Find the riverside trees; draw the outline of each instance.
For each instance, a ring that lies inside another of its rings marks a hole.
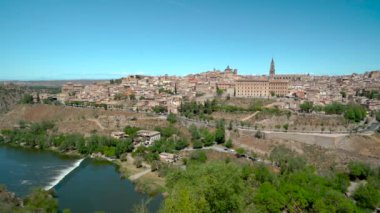
[[[101,136],[93,134],[89,137],[84,137],[83,135],[74,133],[66,134],[57,134],[55,128],[54,123],[50,122],[43,122],[39,123],[34,123],[26,125],[20,125],[20,129],[2,130],[3,139],[0,142],[17,144],[40,149],[47,149],[53,147],[57,148],[60,152],[66,152],[75,150],[82,154],[89,154],[99,152],[109,157],[119,157],[123,153],[133,151],[134,148],[131,139],[117,139],[105,136]]]

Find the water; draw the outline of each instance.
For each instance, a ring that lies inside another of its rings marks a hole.
[[[80,159],[63,156],[50,152],[11,147],[0,145],[0,184],[6,185],[9,190],[16,193],[19,196],[23,197],[30,193],[33,188],[40,187],[47,189],[54,188],[59,201],[60,209],[69,208],[74,213],[83,213],[104,210],[106,213],[111,212],[133,212],[133,206],[140,203],[142,200],[149,201],[148,207],[151,212],[157,212],[162,201],[162,196],[157,196],[150,199],[147,195],[136,192],[135,187],[130,181],[121,179],[116,167],[112,163],[94,161],[90,159]]]

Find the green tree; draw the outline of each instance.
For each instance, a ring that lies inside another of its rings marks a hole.
[[[25,94],[22,96],[21,103],[24,104],[33,104],[33,96],[29,94]]]
[[[27,196],[24,200],[24,202],[25,208],[33,212],[47,212],[45,213],[53,212],[57,212],[58,210],[58,203],[57,199],[54,198],[51,193],[42,189],[37,189],[33,191],[31,195]]]
[[[167,121],[172,124],[173,124],[177,122],[177,116],[175,114],[171,113],[169,113],[169,115],[167,117]]]
[[[304,112],[310,113],[313,108],[313,102],[307,101],[303,102],[305,103],[300,104],[300,109]]]
[[[207,158],[206,152],[202,150],[198,150],[193,152],[192,152],[190,156],[190,160],[193,161],[197,162],[204,163],[206,162]]]
[[[350,178],[354,180],[354,179],[358,178],[359,179],[366,179],[371,173],[371,168],[367,164],[360,162],[356,162],[352,161],[348,163],[349,174]]]
[[[244,195],[247,189],[241,177],[241,168],[235,164],[230,163],[226,164],[223,162],[213,162],[205,164],[190,164],[185,171],[180,170],[176,170],[167,175],[167,184],[169,195],[165,200],[163,208],[164,212],[240,212],[243,210],[244,199]]]
[[[194,150],[195,149],[199,149],[203,147],[203,143],[199,140],[193,140],[192,142]]]
[[[368,182],[367,184],[359,186],[359,188],[354,192],[353,197],[356,201],[358,206],[369,209],[373,210],[374,209],[380,204],[380,194],[379,189],[374,186],[371,182]]]
[[[228,139],[225,144],[225,147],[230,148],[232,148],[233,144],[232,140],[230,139]]]
[[[254,200],[258,209],[262,212],[269,212],[274,213],[281,212],[285,207],[286,202],[285,198],[282,194],[278,192],[274,186],[266,182],[261,185],[256,195],[255,194]]]
[[[287,122],[286,124],[283,125],[284,130],[287,131],[289,126]]]

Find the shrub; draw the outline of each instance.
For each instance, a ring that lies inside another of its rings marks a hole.
[[[207,159],[207,156],[205,152],[206,151],[199,150],[192,152],[192,153],[190,157],[190,160],[196,162],[205,163]]]
[[[355,178],[361,179],[365,179],[369,176],[371,172],[371,168],[367,165],[361,162],[350,162],[348,166],[349,171],[349,175],[351,179],[357,179]]]
[[[300,104],[300,107],[301,111],[308,113],[311,112],[312,108],[313,110],[313,102],[307,101],[303,102],[305,103]]]
[[[175,114],[171,113],[167,116],[167,121],[172,124],[176,123],[177,122],[177,118]]]
[[[377,207],[380,203],[380,194],[379,189],[375,188],[373,184],[370,182],[369,182],[365,185],[361,185],[354,193],[353,198],[357,201],[357,205],[363,208],[373,209]]]
[[[233,144],[231,139],[228,139],[226,143],[225,142],[225,147],[230,148],[232,148]]]

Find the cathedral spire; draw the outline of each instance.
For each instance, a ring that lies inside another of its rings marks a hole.
[[[270,65],[270,73],[269,73],[272,78],[275,74],[275,65],[273,57]]]

